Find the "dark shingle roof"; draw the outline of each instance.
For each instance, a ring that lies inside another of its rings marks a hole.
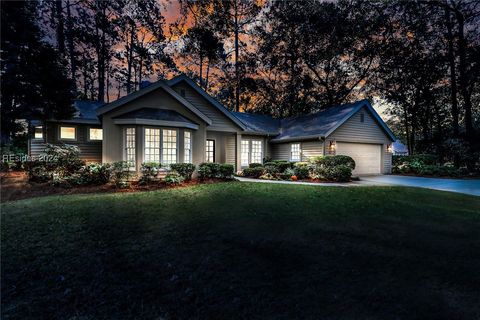
[[[93,120],[97,120],[98,118],[96,114],[96,109],[105,104],[103,102],[86,100],[77,100],[74,102],[74,106],[77,112],[74,116],[74,119]]]
[[[247,127],[247,131],[252,131],[250,132],[265,134],[276,135],[280,133],[280,120],[272,118],[272,117],[265,115],[237,112],[231,112],[237,118]]]
[[[138,119],[159,120],[168,121],[183,122],[187,123],[194,124],[194,123],[177,112],[173,110],[164,109],[146,108],[142,108],[137,110],[136,110],[114,117],[114,119]]]
[[[363,100],[351,104],[347,104],[333,107],[327,109],[316,113],[298,116],[281,120],[281,133],[274,140],[289,140],[295,138],[302,138],[315,136],[320,137],[326,136],[329,132],[329,131],[335,127],[359,107],[364,104]]]

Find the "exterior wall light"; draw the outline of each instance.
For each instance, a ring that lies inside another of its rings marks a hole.
[[[329,146],[328,150],[330,155],[335,155],[336,144],[335,141],[331,141],[329,142]]]
[[[388,153],[392,153],[393,152],[393,148],[391,143],[389,144],[387,144],[387,151]]]

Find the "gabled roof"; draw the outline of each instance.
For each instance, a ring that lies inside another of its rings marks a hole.
[[[72,118],[70,119],[63,119],[59,120],[53,119],[48,121],[56,122],[71,123],[89,124],[93,124],[100,125],[101,123],[96,114],[96,110],[105,103],[99,101],[83,100],[75,100],[73,105],[76,110]]]
[[[327,109],[316,113],[298,116],[279,120],[278,134],[271,142],[283,142],[325,138],[344,123],[358,111],[364,107],[369,111],[377,122],[387,135],[394,141],[395,137],[391,131],[366,99],[357,102],[333,107]],[[267,132],[274,128],[275,120],[270,117],[241,113],[235,113],[235,115],[244,121],[249,128],[254,128],[258,133],[271,134]],[[270,118],[270,120],[265,119]]]
[[[222,113],[228,118],[244,130],[247,130],[247,128],[243,122],[242,122],[220,103],[206,92],[192,80],[184,74],[182,74],[170,80],[169,79],[167,83],[170,87],[182,81],[185,82],[199,94],[209,102],[217,109]]]
[[[245,130],[251,133],[262,134],[273,136],[279,135],[280,131],[280,119],[275,119],[269,116],[265,115],[247,113],[239,112],[231,112],[248,128]]]
[[[211,125],[213,121],[204,114],[197,108],[185,99],[178,94],[163,81],[159,80],[135,92],[129,94],[115,101],[105,105],[99,108],[96,113],[99,116],[103,114],[119,107],[157,89],[161,88],[183,105],[187,108],[208,124]]]

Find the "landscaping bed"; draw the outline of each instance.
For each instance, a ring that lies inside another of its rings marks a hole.
[[[469,169],[466,165],[457,167],[455,167],[453,163],[449,162],[440,163],[435,155],[425,154],[417,154],[419,155],[401,156],[393,156],[392,161],[392,174],[413,176],[430,177],[457,178],[480,177],[480,163],[475,164],[474,167]]]

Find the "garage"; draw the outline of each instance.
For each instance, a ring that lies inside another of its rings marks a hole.
[[[356,164],[356,168],[353,172],[353,175],[368,175],[381,174],[381,157],[382,145],[376,144],[353,143],[341,142],[337,142],[337,148],[336,155],[345,155],[349,156],[353,158]]]

